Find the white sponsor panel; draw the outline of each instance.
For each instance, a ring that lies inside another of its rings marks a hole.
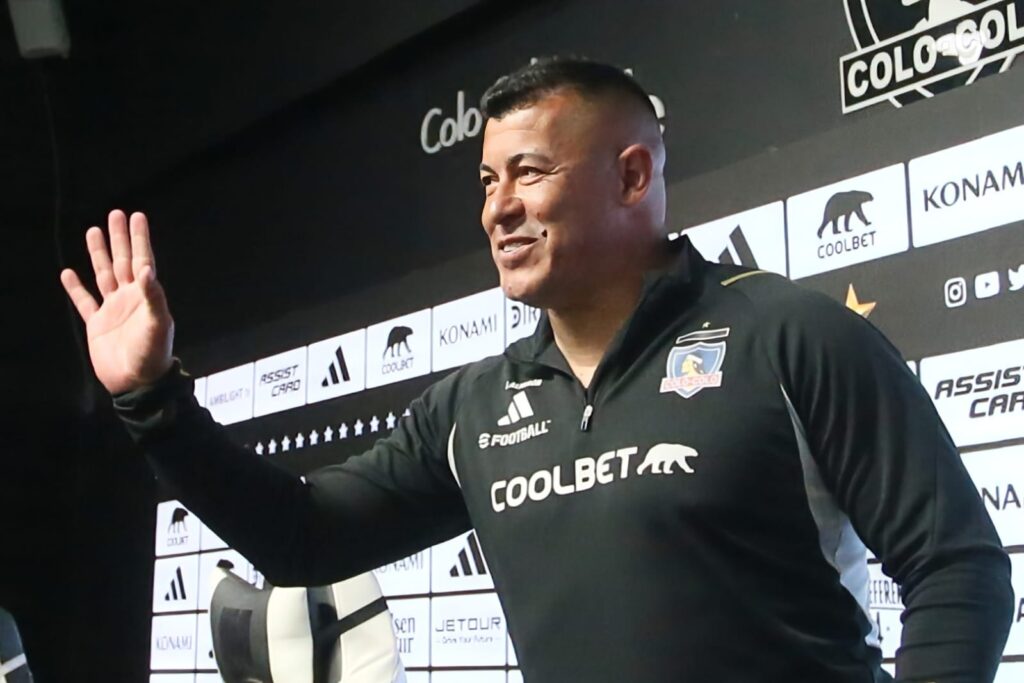
[[[198,615],[197,626],[197,638],[196,669],[218,669],[214,649],[212,631],[211,617],[209,612],[205,612]]]
[[[197,610],[199,555],[189,555],[187,556],[157,559],[154,564],[153,596],[152,609],[153,613]]]
[[[151,639],[151,653],[150,668],[154,670],[193,670],[195,663],[197,614],[180,615],[157,615],[152,618]]]
[[[369,389],[428,374],[431,369],[431,312],[429,308],[372,326],[367,329],[366,384]]]
[[[197,552],[200,548],[201,524],[194,515],[176,500],[162,502],[157,505],[155,542],[155,556],[162,556],[172,554]]]
[[[451,368],[503,352],[504,347],[504,297],[499,287],[435,306],[432,311],[432,367],[435,372]]]
[[[306,393],[306,347],[301,347],[259,360],[255,363],[255,389],[254,416],[261,416],[286,410],[304,405]]]
[[[219,561],[226,560],[232,564],[230,571],[252,585],[262,586],[262,577],[252,564],[236,551],[232,550],[227,550],[209,553],[200,554],[199,571],[199,586],[198,609],[203,610],[209,610],[212,596],[211,576]]]
[[[912,160],[909,165],[913,242],[916,247],[933,244],[1024,220],[1024,126],[1020,126]]]
[[[506,299],[506,310],[505,314],[506,328],[506,346],[533,334],[540,318],[541,310],[523,303]]]
[[[430,598],[419,598],[417,599],[396,599],[388,600],[388,606],[391,614],[393,630],[398,652],[405,667],[428,667],[430,656]]]
[[[200,537],[200,550],[203,551],[224,549],[228,548],[228,544],[224,541],[206,525],[201,522]]]
[[[783,202],[779,201],[767,205],[684,229],[681,234],[686,236],[706,259],[714,262],[740,265],[787,275],[786,262],[785,211]]]
[[[459,666],[490,666],[506,664],[506,644],[507,630],[504,615],[497,597],[493,592],[473,595],[436,597],[432,599],[431,612],[431,664],[436,667]]]
[[[480,671],[444,671],[434,672],[432,675],[431,683],[507,683],[506,675],[506,671],[492,671],[482,670]]]
[[[366,366],[366,329],[361,329],[312,344],[308,348],[308,364],[307,403],[313,403],[362,391],[366,386],[365,370]]]
[[[406,671],[406,683],[430,683],[430,676],[429,672],[410,672]]]
[[[512,670],[508,672],[507,683],[523,683],[523,677],[521,671],[517,670]]]
[[[509,636],[507,643],[508,664],[515,666],[519,664],[518,658],[513,644]]]
[[[460,535],[443,543],[434,546],[431,550],[431,590],[436,593],[470,590],[494,589],[489,567],[484,557],[475,533],[471,531]]]
[[[905,172],[903,164],[898,164],[794,196],[786,202],[790,276],[795,279],[830,271],[905,251],[909,244]]]
[[[908,368],[910,369],[913,374],[917,375],[919,374],[918,369],[918,364],[914,361],[907,361]]]
[[[1024,545],[1024,445],[961,454],[963,461],[982,498],[983,502],[993,521],[1002,543],[1007,546]]]
[[[1024,555],[1018,554],[1010,555],[1012,576],[1011,581],[1013,587],[1014,599],[1012,614],[1011,626],[1003,656],[1019,656],[1024,655]]]
[[[374,572],[384,596],[410,595],[425,594],[430,592],[430,560],[431,552],[429,548],[402,559],[377,568]]]
[[[216,422],[226,425],[244,421],[253,418],[253,383],[254,363],[249,363],[209,375],[207,379],[207,407]]]
[[[223,683],[223,680],[219,674],[211,673],[201,673],[196,675],[195,683]]]
[[[150,683],[197,683],[196,679],[194,674],[152,674],[149,679]],[[219,682],[222,680],[218,677],[216,680]]]
[[[1024,680],[1024,662],[1002,662],[998,668],[993,683],[1019,683]]]
[[[901,617],[903,606],[897,583],[883,573],[879,563],[868,564],[869,578],[868,596],[869,600],[869,617],[877,628],[882,650],[883,658],[893,658],[901,642],[902,626]]]
[[[205,377],[201,377],[194,380],[194,389],[193,393],[198,403],[202,407],[206,407],[206,389],[207,381]]]
[[[922,359],[920,365],[921,380],[957,445],[962,447],[1024,437],[1024,339]]]

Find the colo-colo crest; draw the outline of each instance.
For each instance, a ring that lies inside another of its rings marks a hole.
[[[886,100],[900,106],[959,86],[971,84],[980,77],[1009,69],[1018,53],[1024,51],[1024,0],[844,0],[848,21],[857,51],[840,58],[840,70],[843,113],[849,113]]]
[[[674,391],[684,398],[690,398],[702,390],[708,388],[716,388],[721,386],[723,374],[721,369],[726,353],[726,338],[729,334],[730,328],[697,331],[677,338],[675,344],[669,353],[666,365],[666,376],[661,380],[660,393],[666,393]]]

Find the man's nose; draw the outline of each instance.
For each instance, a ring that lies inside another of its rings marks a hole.
[[[501,182],[486,200],[484,210],[484,225],[490,231],[499,229],[506,232],[513,230],[522,222],[525,216],[525,206],[514,190],[514,186]]]

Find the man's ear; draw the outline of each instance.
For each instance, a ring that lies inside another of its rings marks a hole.
[[[621,193],[620,200],[625,206],[632,206],[641,202],[646,196],[652,184],[654,172],[654,161],[652,152],[647,146],[639,143],[631,145],[621,152],[618,158],[618,167]]]

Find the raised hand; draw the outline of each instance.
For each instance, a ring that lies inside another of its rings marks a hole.
[[[61,282],[86,325],[90,357],[96,376],[112,395],[153,383],[170,369],[174,327],[163,290],[156,278],[156,267],[149,236],[148,221],[143,213],[132,213],[129,228],[124,212],[115,209],[108,216],[109,250],[102,228],[92,227],[86,233],[86,241],[102,303],[98,304],[73,270],[65,268],[60,275]]]

